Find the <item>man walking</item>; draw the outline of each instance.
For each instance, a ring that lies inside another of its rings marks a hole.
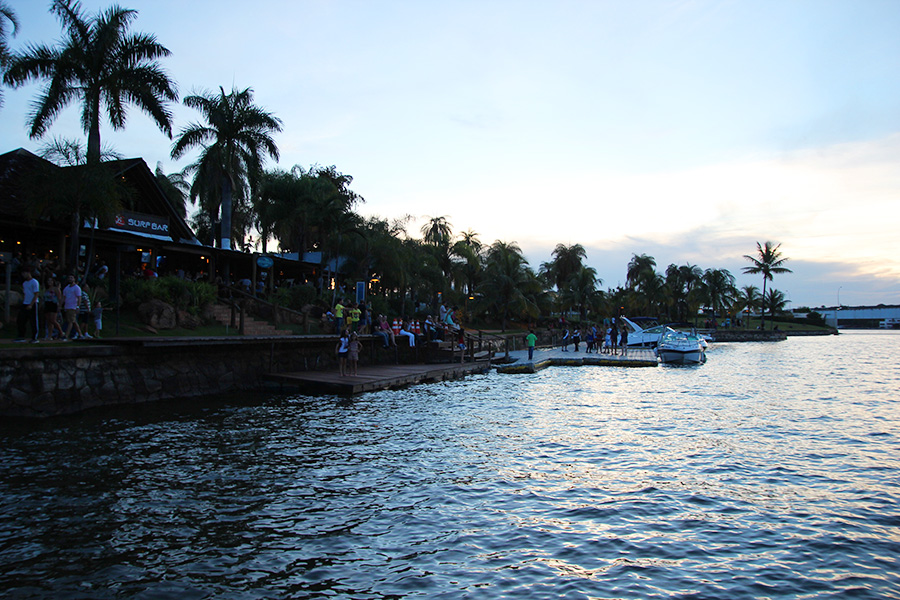
[[[24,342],[25,338],[26,324],[29,324],[33,335],[30,340],[33,344],[38,342],[40,326],[39,325],[39,312],[37,308],[39,293],[39,284],[30,270],[23,271],[23,303],[21,308],[17,317],[17,322],[18,336],[15,342]]]
[[[78,310],[81,300],[82,292],[81,288],[77,284],[73,275],[69,275],[67,279],[67,286],[63,289],[64,309],[64,314],[67,325],[66,326],[64,341],[69,341],[72,327],[73,325],[77,336],[81,337],[81,331],[77,321]]]

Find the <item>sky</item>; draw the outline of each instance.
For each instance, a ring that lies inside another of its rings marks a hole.
[[[653,256],[661,273],[670,264],[729,269],[738,284],[762,286],[762,278],[741,273],[758,242],[779,242],[792,274],[777,275],[773,283],[795,307],[810,306],[900,304],[900,2],[894,0],[552,0],[296,0],[218,1],[121,0],[120,5],[140,11],[131,30],[154,34],[173,54],[162,62],[182,96],[219,88],[253,89],[255,102],[282,119],[277,167],[331,165],[353,177],[352,189],[365,199],[358,212],[390,219],[412,216],[408,233],[416,238],[426,218],[446,215],[455,232],[476,231],[483,242],[516,242],[534,269],[549,260],[556,244],[582,244],[605,289],[624,284],[628,261],[637,253]],[[45,139],[29,140],[25,124],[38,84],[5,91],[0,116],[0,152],[22,147],[36,152],[54,136],[85,140],[75,106],[59,114]],[[153,170],[159,161],[167,173],[182,169],[196,156],[170,160],[171,140],[134,107],[123,130],[102,129],[103,142],[125,157],[143,157]],[[6,0],[19,17],[20,29],[9,45],[16,51],[30,42],[53,44],[61,35],[48,0]],[[175,133],[200,116],[190,108],[173,105]],[[111,6],[112,1],[82,0],[89,14]]]

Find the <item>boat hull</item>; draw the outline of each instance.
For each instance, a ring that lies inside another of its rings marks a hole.
[[[687,349],[680,349],[668,348],[659,347],[657,352],[660,362],[664,364],[699,364],[705,361],[705,354],[701,348]]]

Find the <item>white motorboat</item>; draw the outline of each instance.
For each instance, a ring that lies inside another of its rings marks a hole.
[[[666,332],[660,337],[656,350],[657,356],[662,364],[699,364],[705,362],[706,358],[705,351],[708,345],[706,341],[695,335],[667,328]]]
[[[674,329],[668,325],[661,325],[654,319],[646,317],[637,317],[641,324],[626,317],[619,317],[620,321],[626,325],[629,329],[628,338],[628,347],[632,348],[636,347],[655,348],[666,333]],[[687,335],[692,335],[700,340],[704,350],[708,347],[708,341],[712,339],[708,336],[691,331],[693,332]],[[647,326],[642,328],[642,324]]]
[[[641,318],[643,324],[639,324],[626,317],[620,317],[619,320],[627,326],[629,330],[628,335],[628,347],[632,348],[639,347],[643,347],[652,348],[656,346],[662,336],[668,328],[666,325],[660,325],[654,320]],[[648,325],[644,320],[649,321],[649,325],[645,327],[641,325]]]

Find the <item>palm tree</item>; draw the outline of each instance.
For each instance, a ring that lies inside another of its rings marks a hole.
[[[28,203],[33,216],[63,216],[69,220],[69,247],[66,257],[66,265],[73,274],[77,267],[80,244],[80,232],[84,215],[91,224],[91,240],[87,255],[88,262],[85,272],[89,271],[92,258],[94,233],[99,224],[108,225],[131,198],[132,192],[117,174],[112,162],[87,163],[86,149],[78,141],[55,138],[40,150],[43,158],[62,167],[41,168],[35,174],[35,181],[29,186],[33,199]],[[109,149],[104,149],[101,155],[102,161],[114,161],[122,158]]]
[[[583,262],[586,257],[586,250],[582,245],[576,244],[569,246],[562,244],[557,244],[552,253],[553,258],[550,262],[542,263],[540,270],[541,274],[546,278],[549,285],[555,286],[558,291],[562,291],[565,284],[573,274],[577,273],[583,266]]]
[[[718,314],[718,310],[723,307],[728,306],[737,293],[734,276],[726,269],[707,269],[704,273],[702,280],[702,291],[703,297],[707,305],[712,309],[714,317]]]
[[[427,222],[421,228],[423,239],[426,243],[437,246],[449,245],[452,235],[452,227],[448,220],[448,216],[441,216],[437,217],[429,217]]]
[[[13,10],[2,0],[0,0],[0,72],[6,69],[8,60],[10,55],[7,40],[9,34],[7,30],[7,20],[11,26],[11,34],[14,38],[18,31],[18,20]],[[2,89],[0,89],[0,107],[2,107],[3,101]]]
[[[187,179],[184,171],[177,172],[166,175],[162,168],[162,163],[158,162],[156,167],[155,174],[156,180],[174,211],[184,218],[187,216],[187,203],[189,196],[190,188],[190,184]]]
[[[627,267],[626,284],[633,289],[640,289],[644,280],[650,278],[655,272],[656,263],[655,258],[645,254],[638,255],[634,254],[629,262]]]
[[[124,129],[127,103],[135,105],[150,116],[161,130],[171,137],[171,115],[166,102],[177,100],[176,88],[157,60],[169,55],[170,51],[156,41],[155,36],[147,34],[129,34],[129,28],[138,11],[113,6],[97,15],[85,15],[78,0],[54,0],[50,9],[59,19],[64,30],[64,38],[57,47],[29,44],[24,53],[11,56],[4,78],[5,84],[18,88],[33,80],[44,79],[49,81],[35,102],[29,118],[31,138],[41,137],[64,108],[74,101],[81,101],[81,125],[88,136],[87,162],[93,164],[101,161],[100,121],[102,109],[114,130]]]
[[[787,301],[783,292],[773,288],[769,290],[767,294],[761,298],[764,309],[768,310],[774,319],[775,316],[785,311]]]
[[[766,241],[764,246],[757,242],[757,251],[756,255],[744,255],[744,257],[752,263],[752,266],[742,268],[745,274],[763,274],[763,281],[762,296],[766,297],[766,285],[767,281],[772,281],[775,274],[788,273],[793,272],[782,265],[789,259],[781,256],[780,247],[781,244],[775,244],[770,241]],[[765,329],[765,317],[766,311],[764,306],[761,321],[761,329]]]
[[[487,251],[484,279],[481,287],[483,296],[490,310],[501,319],[501,330],[505,331],[506,325],[511,314],[529,313],[530,304],[526,291],[531,280],[527,261],[518,245],[514,242],[507,243],[497,240]]]
[[[742,307],[748,310],[748,315],[755,309],[760,307],[762,298],[757,287],[752,285],[748,285],[741,288],[741,293],[739,300]],[[745,326],[746,327],[749,323],[749,317]]]
[[[183,128],[171,151],[172,159],[178,159],[195,146],[202,148],[201,157],[191,168],[195,173],[195,189],[192,189],[192,197],[205,189],[211,203],[207,208],[211,216],[221,208],[221,248],[231,249],[233,200],[235,190],[245,190],[259,179],[263,171],[264,154],[278,160],[279,151],[271,135],[282,128],[281,120],[254,104],[251,88],[226,94],[221,86],[218,94],[209,92],[185,97],[184,104],[201,112],[206,124],[193,123]]]
[[[597,286],[603,283],[597,276],[597,271],[592,267],[583,267],[578,271],[572,274],[561,292],[560,297],[564,306],[577,308],[582,321],[586,319],[588,307],[594,305],[599,293]]]

